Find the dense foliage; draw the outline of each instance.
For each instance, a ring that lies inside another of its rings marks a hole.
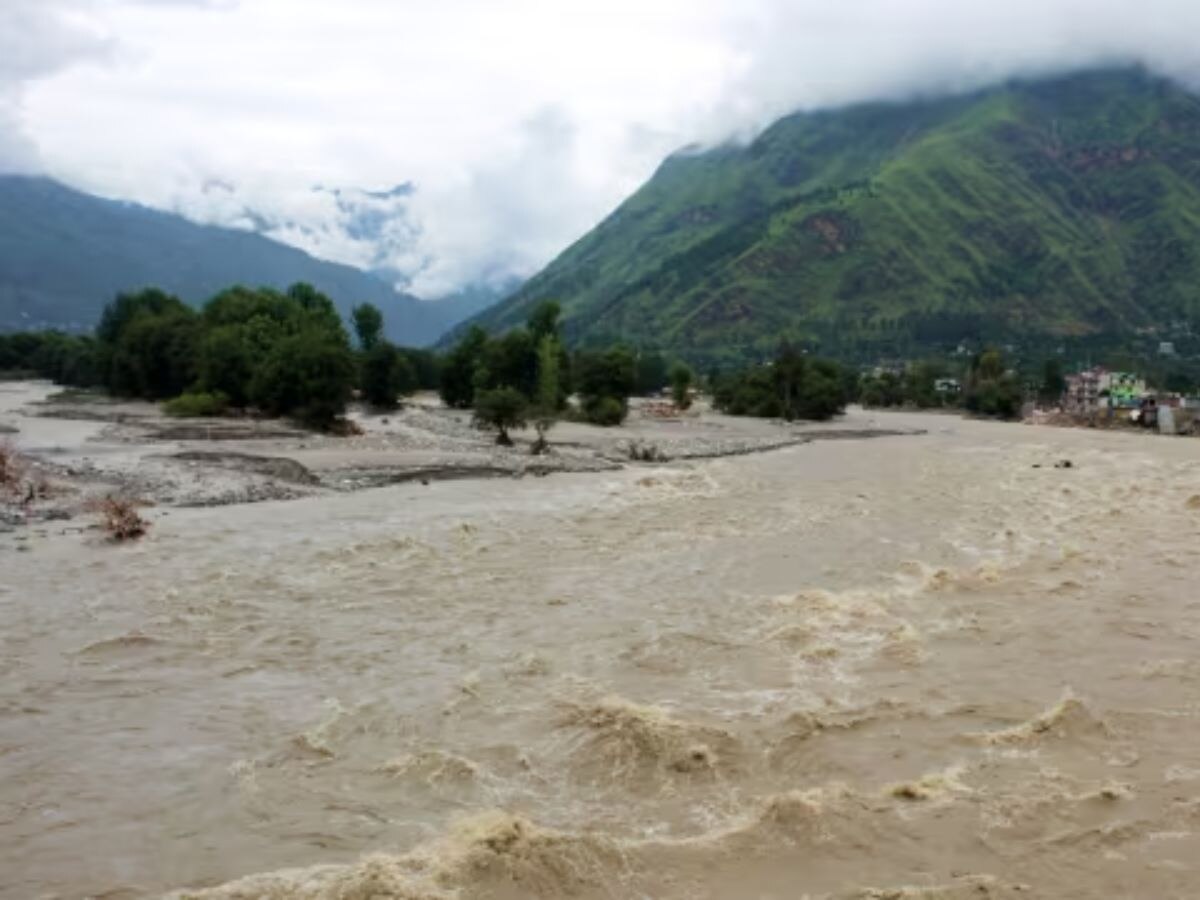
[[[1022,377],[998,349],[991,348],[974,355],[964,369],[936,359],[909,364],[902,372],[884,370],[864,375],[859,383],[858,399],[864,406],[877,408],[900,407],[914,408],[959,407],[980,415],[1001,418],[1016,418],[1028,394],[1038,394],[1048,406],[1058,402],[1065,387],[1060,361],[1052,359],[1044,361],[1039,382],[1035,376]]]
[[[846,375],[840,365],[827,360],[808,358],[786,342],[780,346],[772,362],[724,374],[718,377],[713,387],[713,400],[716,408],[733,415],[795,419],[826,420],[842,412],[848,400]]]
[[[604,351],[579,351],[574,358],[575,387],[579,395],[581,408],[585,420],[594,424],[608,426],[620,424],[628,413],[628,398],[633,394],[636,383],[636,362],[632,353],[624,346],[617,346]]]
[[[887,358],[914,359],[951,350],[966,338],[974,349],[987,344],[1100,340],[1154,327],[1167,340],[1200,333],[1200,253],[1195,252],[1194,223],[1200,220],[1200,102],[1183,88],[1135,69],[1115,69],[1009,84],[973,94],[798,114],[782,119],[747,146],[731,145],[670,157],[644,187],[513,296],[477,319],[495,331],[515,325],[545,296],[562,298],[564,333],[573,344],[595,345],[622,341],[683,354],[706,369],[762,359],[785,334],[821,355],[864,362]]]
[[[513,387],[506,386],[497,388],[480,390],[475,397],[473,418],[478,427],[492,429],[497,432],[497,443],[505,446],[513,444],[508,433],[509,429],[525,427],[529,403],[525,394]]]
[[[544,302],[532,311],[527,325],[493,337],[477,326],[468,330],[442,360],[440,393],[444,402],[453,408],[474,408],[478,424],[496,429],[504,442],[512,425],[517,395],[524,401],[518,418],[532,420],[539,434],[533,452],[546,450],[545,432],[566,409],[568,398],[573,390],[580,394],[580,414],[586,421],[602,425],[618,425],[627,415],[629,396],[635,391],[637,364],[631,352],[619,346],[604,351],[580,350],[572,358],[565,349],[560,335],[558,303]]]
[[[0,372],[12,375],[31,374],[66,385],[78,387],[91,387],[99,382],[96,340],[90,336],[67,335],[56,331],[41,332],[19,332],[0,335]]]
[[[968,410],[982,415],[1012,419],[1019,414],[1023,400],[1023,389],[1018,375],[1007,366],[1001,353],[996,350],[989,350],[980,354],[972,361],[965,397],[965,405]]]

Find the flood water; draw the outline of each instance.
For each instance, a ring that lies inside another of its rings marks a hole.
[[[169,510],[142,543],[115,548],[78,535],[52,536],[27,553],[0,552],[0,897],[142,898],[172,892],[208,898],[402,898],[1197,897],[1200,887],[1200,442],[899,415],[877,417],[882,424],[929,429],[925,436],[819,443],[753,456],[594,475],[403,486],[337,497],[204,510]]]

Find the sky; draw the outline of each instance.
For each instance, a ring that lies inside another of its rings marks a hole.
[[[322,257],[377,270],[421,297],[434,298],[470,285],[530,276],[593,226],[646,180],[665,156],[685,146],[745,139],[789,111],[974,88],[1014,75],[1034,75],[1090,65],[1137,61],[1190,83],[1200,83],[1200,1],[1172,0],[570,0],[0,0],[0,171],[47,174],[89,192],[179,212],[199,221],[258,230]]]

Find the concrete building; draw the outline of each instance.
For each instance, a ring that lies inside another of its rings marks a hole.
[[[1063,401],[1063,409],[1070,413],[1084,415],[1109,407],[1128,410],[1137,409],[1148,392],[1144,379],[1135,373],[1123,372],[1111,372],[1102,367],[1095,367],[1066,377],[1067,387]]]

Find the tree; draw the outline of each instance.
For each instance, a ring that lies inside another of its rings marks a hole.
[[[311,285],[306,283],[296,283],[287,289],[287,296],[298,303],[313,325],[333,331],[343,331],[342,320],[330,298],[317,290]]]
[[[363,351],[369,352],[379,343],[382,338],[384,320],[382,312],[375,306],[369,303],[365,303],[354,307],[351,312],[352,320],[360,347]]]
[[[1066,380],[1063,374],[1061,361],[1051,358],[1044,361],[1040,390],[1041,397],[1045,403],[1056,403],[1061,399],[1066,390]]]
[[[814,360],[786,351],[770,365],[762,365],[720,376],[714,385],[713,398],[715,407],[731,415],[822,420],[830,418],[845,409],[847,379],[841,367],[827,360]],[[862,392],[864,402],[868,402],[878,387],[878,382],[870,380],[864,382]]]
[[[210,328],[200,341],[198,367],[198,383],[203,392],[219,392],[227,397],[232,406],[245,407],[249,401],[249,388],[256,367],[262,360],[269,347],[262,347],[253,339],[250,327],[245,324],[229,324]]]
[[[576,359],[576,379],[585,418],[594,424],[605,425],[615,425],[624,420],[628,410],[628,399],[632,392],[636,381],[636,365],[633,355],[625,347],[615,347],[603,352],[589,351],[581,352]]]
[[[393,345],[386,341],[381,341],[366,352],[362,362],[362,389],[364,398],[371,406],[381,409],[394,409],[398,404],[398,397],[413,391],[416,386],[416,377],[406,357]]]
[[[427,390],[436,390],[440,387],[441,367],[441,357],[433,351],[428,349],[402,347],[398,349],[405,358],[412,369],[416,378],[416,389]]]
[[[254,374],[249,393],[254,403],[265,412],[275,415],[293,415],[313,427],[328,428],[344,411],[352,389],[355,373],[354,359],[345,337],[321,328],[309,327],[278,342]]]
[[[528,401],[521,392],[511,387],[502,387],[494,389],[481,391],[476,395],[474,409],[474,421],[477,427],[497,430],[497,444],[511,447],[512,441],[507,432],[512,428],[521,428],[525,426]]]
[[[107,385],[114,393],[154,400],[176,396],[186,390],[194,381],[200,328],[198,317],[189,307],[167,308],[158,313],[140,312],[121,329],[119,337],[110,352]]]
[[[456,409],[466,409],[472,407],[475,391],[476,372],[482,361],[483,353],[488,343],[487,333],[478,326],[472,326],[459,342],[447,355],[442,367],[439,391],[443,401],[448,407]]]
[[[773,365],[774,380],[780,395],[780,406],[783,417],[789,421],[797,417],[798,396],[806,376],[808,367],[806,358],[788,341],[784,339],[778,348]]]
[[[669,383],[669,375],[667,361],[661,353],[655,352],[649,352],[638,355],[635,390],[638,395],[644,396],[652,394],[664,388]]]
[[[527,328],[533,339],[534,344],[540,346],[541,341],[546,337],[559,338],[559,322],[561,315],[561,305],[554,300],[547,300],[539,304],[530,315],[527,322]]]
[[[793,403],[792,413],[795,418],[819,421],[825,421],[843,412],[846,402],[840,368],[837,364],[827,360],[818,359],[810,361]]]
[[[194,365],[193,343],[198,334],[194,311],[178,298],[154,288],[130,294],[120,294],[104,308],[96,332],[95,364],[101,381],[112,392],[128,396],[156,399],[181,392],[191,378]]]
[[[998,350],[989,349],[978,355],[973,361],[969,375],[965,399],[965,405],[968,410],[982,415],[1003,418],[1014,418],[1018,415],[1023,399],[1023,392],[1019,380],[1015,374],[1008,371],[1003,356]]]
[[[693,372],[687,365],[678,361],[670,370],[670,376],[673,402],[678,409],[687,410],[691,405],[690,389],[693,381]]]
[[[546,434],[556,421],[562,403],[560,369],[561,347],[557,339],[551,334],[544,334],[538,348],[537,390],[531,415],[537,434],[537,438],[532,449],[533,454],[540,454],[546,452],[548,448]]]
[[[532,334],[524,328],[517,328],[484,343],[475,375],[475,386],[477,390],[482,389],[488,390],[500,387],[512,387],[518,390],[528,399],[535,395],[537,388],[537,349]]]

